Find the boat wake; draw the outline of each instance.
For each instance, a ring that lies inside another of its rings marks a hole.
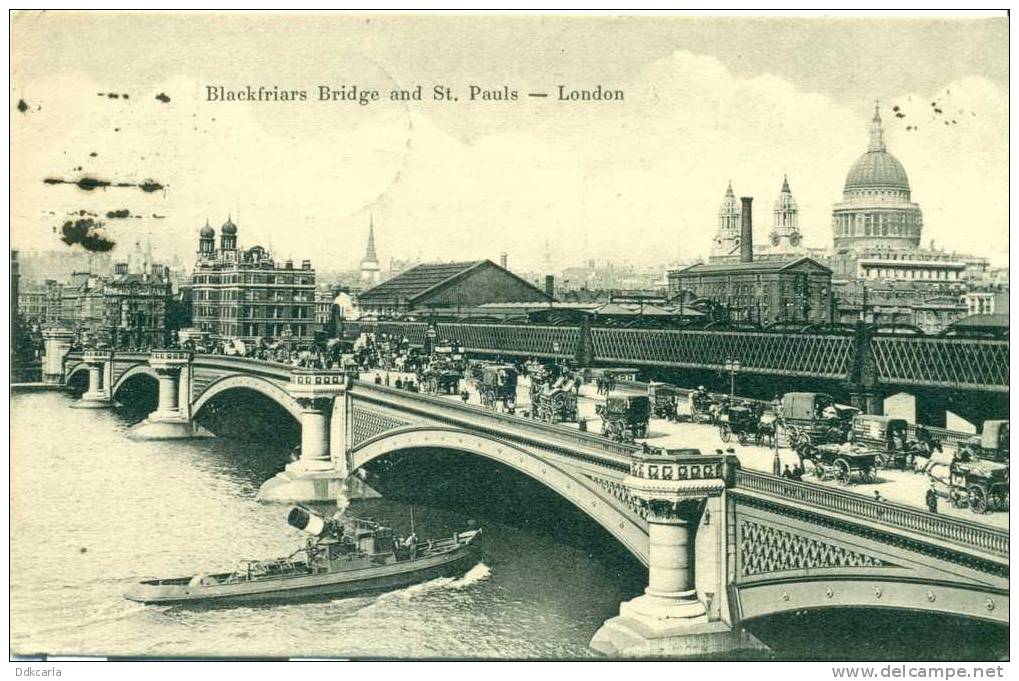
[[[393,601],[408,602],[422,595],[440,590],[461,590],[488,579],[491,575],[491,569],[482,562],[473,567],[461,577],[440,577],[394,591],[383,593],[372,603],[359,611],[364,612]]]

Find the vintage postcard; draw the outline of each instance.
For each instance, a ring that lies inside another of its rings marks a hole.
[[[10,15],[10,283],[11,287],[10,652],[22,675],[43,675],[52,657],[282,659],[826,661],[826,675],[924,676],[953,660],[972,678],[999,677],[1009,656],[1009,25],[1007,12],[943,14],[480,14],[369,12],[18,11]]]

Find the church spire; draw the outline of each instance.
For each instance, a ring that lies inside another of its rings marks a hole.
[[[870,136],[870,142],[868,147],[868,151],[885,151],[885,145],[883,137],[883,132],[882,123],[879,111],[879,101],[875,99],[875,107],[871,125]]]
[[[376,251],[374,236],[374,230],[373,215],[370,213],[370,220],[369,235],[367,245],[366,253],[364,261],[369,262],[378,262]]]

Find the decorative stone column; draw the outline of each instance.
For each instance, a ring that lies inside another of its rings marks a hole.
[[[110,393],[110,387],[105,380],[108,376],[106,369],[107,365],[112,359],[112,352],[108,350],[87,349],[83,353],[83,361],[88,367],[89,378],[88,389],[73,406],[77,408],[108,408],[112,406],[112,397]]]
[[[648,585],[644,594],[620,605],[620,615],[605,622],[592,639],[591,649],[611,657],[679,657],[726,653],[741,649],[762,647],[752,636],[734,631],[717,615],[710,614],[697,592],[697,570],[696,535],[707,503],[723,494],[732,457],[702,454],[695,449],[645,451],[635,454],[630,473],[622,483],[647,514],[649,545],[648,559],[649,571]],[[714,584],[711,593],[717,594],[724,590],[725,584]],[[724,518],[716,518],[713,530],[724,524]]]
[[[145,420],[131,428],[129,435],[135,439],[152,440],[185,439],[212,436],[209,432],[192,422],[187,406],[189,401],[187,394],[181,392],[182,375],[190,371],[193,354],[190,350],[178,349],[157,349],[151,351],[148,364],[156,372],[159,385],[158,402],[157,409],[148,416]]]
[[[63,361],[69,351],[74,333],[61,327],[43,329],[42,335],[44,340],[44,352],[42,374],[43,383],[58,385],[65,382]]]
[[[346,401],[349,381],[347,373],[337,369],[293,369],[287,390],[301,408],[301,454],[297,461],[287,465],[285,470],[263,484],[258,492],[258,500],[267,502],[292,503],[323,501],[328,502],[346,495],[346,452],[339,451],[334,462],[333,443],[340,449],[345,449],[346,410],[340,410],[340,418],[333,419],[336,401]]]

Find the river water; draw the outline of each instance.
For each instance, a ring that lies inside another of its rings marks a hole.
[[[56,393],[14,394],[11,418],[11,652],[17,654],[136,656],[566,658],[590,656],[587,643],[603,621],[617,613],[619,602],[638,595],[646,583],[646,571],[572,509],[532,482],[440,453],[396,458],[374,471],[388,498],[354,503],[349,511],[389,522],[406,533],[412,506],[419,537],[446,535],[474,518],[486,531],[486,561],[460,578],[440,579],[393,592],[301,604],[247,607],[150,607],[126,601],[121,594],[133,581],[146,576],[176,576],[235,567],[241,559],[286,556],[303,541],[302,535],[285,524],[286,508],[255,502],[258,486],[286,464],[292,443],[271,437],[222,437],[194,441],[138,442],[128,438],[125,431],[144,415],[142,411],[70,409],[71,397]],[[750,628],[782,657],[841,658],[994,658],[1003,654],[1007,633],[963,623],[864,613],[773,619]]]

